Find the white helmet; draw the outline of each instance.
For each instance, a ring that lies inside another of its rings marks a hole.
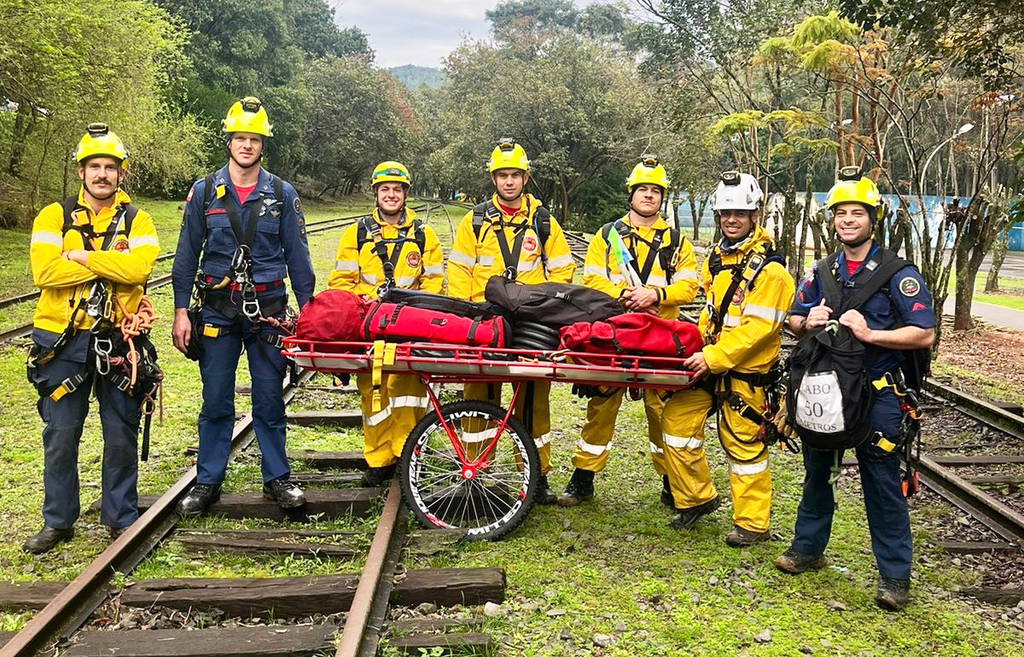
[[[711,209],[716,212],[726,209],[739,210],[758,210],[763,199],[763,193],[757,181],[752,175],[735,171],[726,171],[721,174],[721,179],[711,199]]]

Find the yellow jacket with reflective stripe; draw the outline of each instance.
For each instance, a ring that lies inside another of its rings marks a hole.
[[[701,272],[702,282],[708,301],[699,319],[699,327],[705,338],[704,357],[712,373],[721,373],[731,370],[748,373],[766,373],[779,356],[782,324],[793,302],[795,285],[793,279],[783,265],[774,261],[764,266],[750,287],[749,280],[743,283],[730,301],[718,336],[708,336],[712,311],[716,313],[732,281],[733,271],[724,267],[741,264],[750,252],[772,244],[772,239],[758,224],[752,234],[731,253],[723,252],[720,244],[712,251],[721,254],[723,268],[713,280],[709,269],[710,256],[704,260]]]
[[[133,220],[129,236],[117,235],[108,250],[89,252],[87,267],[62,258],[63,252],[85,248],[82,233],[74,228],[62,235],[64,218],[61,203],[54,203],[44,208],[34,220],[31,239],[30,260],[34,283],[40,290],[40,297],[36,307],[33,321],[36,328],[59,333],[65,329],[79,300],[90,295],[93,283],[98,279],[104,279],[128,312],[136,312],[143,295],[143,287],[153,269],[159,250],[158,238],[151,216],[140,209]],[[73,213],[74,225],[91,225],[95,233],[106,232],[121,206],[131,203],[126,192],[118,190],[113,206],[94,214],[80,189],[78,202],[84,209]],[[76,328],[85,329],[92,326],[94,320],[82,310],[75,317]],[[121,311],[112,297],[115,322],[121,319]],[[96,237],[92,248],[100,249],[103,237]]]
[[[407,208],[405,217],[401,223],[393,225],[380,219],[376,209],[371,218],[380,228],[383,239],[388,240],[398,239],[399,235],[404,232],[405,241],[399,244],[389,244],[388,255],[393,255],[395,247],[400,249],[394,271],[395,283],[400,288],[424,290],[433,293],[441,293],[444,276],[442,251],[436,233],[431,226],[423,224],[425,253],[421,254],[417,245],[412,227],[416,214],[413,210]],[[376,298],[379,286],[384,283],[384,268],[376,250],[372,235],[367,231],[367,240],[362,246],[357,245],[359,222],[346,229],[339,240],[335,267],[329,276],[328,287]]]
[[[448,262],[448,292],[450,296],[475,301],[483,301],[485,285],[490,277],[502,275],[505,266],[495,231],[502,230],[511,251],[518,231],[526,230],[517,266],[517,281],[526,284],[536,284],[546,282],[571,283],[575,267],[569,247],[562,229],[553,216],[550,220],[551,231],[546,242],[542,247],[533,226],[533,215],[542,204],[534,196],[526,194],[519,210],[511,216],[503,212],[499,223],[493,223],[485,216],[478,236],[473,232],[473,210],[466,214],[457,228]],[[495,194],[491,199],[500,212],[499,199]],[[542,262],[542,249],[547,258],[547,272]]]
[[[657,290],[661,300],[658,306],[658,315],[663,318],[678,319],[680,306],[693,301],[699,288],[696,260],[692,244],[683,235],[671,261],[672,282],[668,285],[668,278],[656,253],[645,287]],[[606,293],[617,299],[629,285],[619,269],[619,263],[604,237],[605,227],[601,227],[589,244],[584,267],[583,285]],[[669,240],[669,224],[659,215],[650,227],[632,226],[628,214],[618,220],[631,227],[631,236],[624,239],[626,247],[632,246],[637,260],[631,264],[638,275],[648,257],[651,249],[649,245],[658,231],[662,231],[661,244],[667,244]],[[641,239],[631,239],[635,234]]]

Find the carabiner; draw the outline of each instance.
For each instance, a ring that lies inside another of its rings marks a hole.
[[[94,348],[96,353],[96,366],[97,374],[104,376],[108,374],[110,369],[109,357],[112,350],[112,343],[110,338],[104,338],[96,337]]]

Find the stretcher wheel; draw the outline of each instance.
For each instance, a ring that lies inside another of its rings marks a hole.
[[[499,435],[495,435],[506,415],[505,410],[493,404],[476,400],[464,400],[441,406],[441,418],[436,411],[430,412],[415,426],[405,444],[400,463],[400,476],[404,500],[422,526],[429,528],[462,529],[468,539],[497,539],[511,531],[523,521],[532,507],[539,487],[540,465],[536,446],[520,419],[511,416]],[[461,459],[445,427],[452,431],[466,457],[465,462]],[[474,467],[474,462],[493,442],[493,447],[481,466]]]

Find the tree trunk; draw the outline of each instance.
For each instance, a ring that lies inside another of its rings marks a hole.
[[[995,242],[992,255],[992,262],[986,277],[986,281],[984,289],[985,293],[999,292],[999,276],[1000,270],[1008,250],[1008,243],[1010,231],[1006,230]]]
[[[695,242],[699,240],[699,228],[702,217],[700,215],[692,192],[688,192],[688,201],[691,211],[693,235],[693,241]]]

